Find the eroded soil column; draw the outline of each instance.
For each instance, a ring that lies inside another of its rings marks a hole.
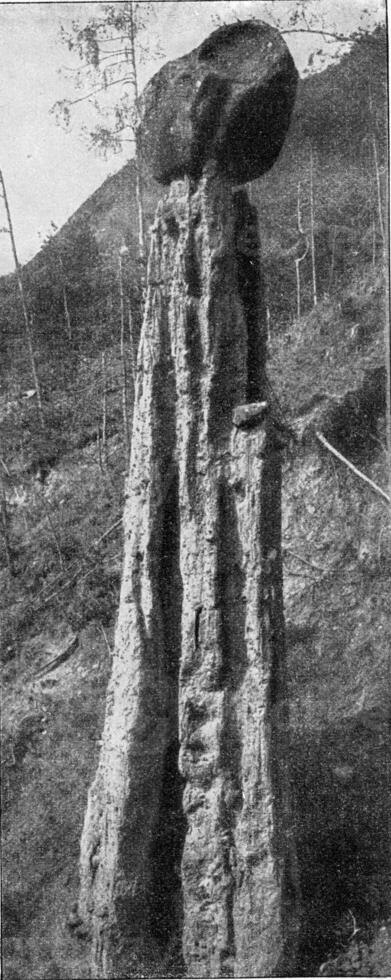
[[[125,509],[125,557],[115,649],[100,762],[90,793],[82,841],[80,911],[92,930],[92,977],[124,977],[139,969],[143,955],[163,959],[176,942],[181,948],[189,976],[279,975],[292,969],[298,922],[298,893],[286,759],[286,701],[280,529],[280,448],[265,371],[265,331],[256,216],[244,191],[234,192],[231,184],[257,175],[272,165],[282,144],[295,94],[296,72],[283,41],[273,29],[251,22],[219,30],[195,52],[163,69],[145,90],[145,147],[161,166],[155,176],[171,185],[158,208],[151,239],[147,299],[138,361],[131,462]],[[261,121],[269,141],[259,142]]]

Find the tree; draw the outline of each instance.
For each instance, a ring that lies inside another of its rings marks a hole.
[[[138,238],[141,258],[145,253],[144,215],[141,161],[140,113],[139,98],[139,64],[148,59],[161,56],[160,48],[151,49],[142,39],[143,32],[153,12],[153,4],[146,2],[125,2],[104,5],[100,14],[90,16],[84,26],[75,20],[71,34],[62,27],[61,35],[69,50],[78,52],[82,65],[74,74],[75,87],[83,92],[79,96],[57,102],[53,108],[59,118],[68,125],[72,108],[86,101],[95,109],[99,122],[88,133],[91,145],[105,152],[109,150],[119,150],[124,141],[134,145],[136,165],[136,190],[138,217]],[[123,86],[123,92],[117,100],[113,100],[112,88],[119,85]]]
[[[55,324],[65,322],[66,332],[70,343],[76,340],[74,328],[80,320],[86,325],[91,308],[96,308],[102,282],[102,263],[96,238],[87,216],[79,218],[67,233],[56,234],[56,226],[52,223],[53,233],[45,239],[38,257],[39,259],[26,278],[26,283],[29,289],[30,303],[42,325],[50,330],[51,336],[55,331]]]
[[[314,47],[308,57],[307,65],[302,74],[304,75],[319,71],[331,61],[340,59],[342,54],[350,49],[353,43],[373,30],[376,13],[369,7],[361,11],[356,29],[347,33],[337,28],[319,8],[318,0],[293,0],[289,2],[280,3],[275,0],[254,0],[254,4],[246,3],[246,7],[242,14],[233,13],[233,19],[239,21],[251,17],[251,5],[254,9],[254,20],[261,19],[277,28],[282,35],[303,34],[314,35]],[[219,13],[212,18],[216,25],[220,25],[226,21]]]
[[[314,223],[314,202],[313,179],[313,155],[312,144],[310,147],[310,230],[311,252],[312,274],[313,298],[313,306],[317,306],[317,288],[316,269],[315,246]]]
[[[125,245],[119,252],[119,281],[120,303],[120,347],[122,370],[122,405],[124,434],[125,456],[127,463],[129,457],[130,447],[129,424],[127,401],[127,391],[128,387],[125,348],[125,311],[124,298],[123,277],[122,262],[123,256],[129,252]]]
[[[298,233],[302,247],[295,255],[296,281],[297,305],[297,318],[299,321],[301,314],[301,297],[300,274],[300,264],[307,255],[309,246],[308,239],[304,232],[302,225],[301,204],[301,185],[299,181],[298,185],[297,196],[297,227]]]
[[[0,457],[1,468],[0,469],[0,479],[1,501],[0,507],[1,517],[1,532],[3,540],[5,556],[9,573],[12,577],[15,571],[14,566],[14,556],[10,541],[10,526],[6,488],[6,482],[4,477],[10,479],[11,474],[4,460]]]
[[[37,369],[33,344],[32,327],[32,318],[28,311],[27,307],[21,267],[19,262],[13,228],[9,204],[3,175],[0,170],[0,195],[3,199],[4,203],[7,221],[7,227],[1,230],[9,233],[11,245],[15,266],[15,270],[18,286],[22,308],[31,369],[32,376],[37,402],[38,415],[41,429],[44,429],[44,417],[40,384]]]
[[[375,117],[371,88],[370,82],[369,85],[369,101],[370,125],[371,131],[370,136],[373,152],[374,167],[376,182],[377,200],[379,225],[384,249],[386,248],[386,240],[384,224],[380,173],[379,160],[379,156],[376,136]]]
[[[60,249],[53,242],[53,235],[57,232],[57,227],[52,220],[52,234],[48,235],[43,243],[42,250],[44,260],[44,264],[40,271],[49,273],[50,280],[47,287],[53,292],[56,287],[61,289],[64,317],[68,339],[72,342],[72,326],[68,301],[68,289],[63,260]]]

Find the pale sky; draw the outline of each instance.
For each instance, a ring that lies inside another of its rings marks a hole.
[[[75,68],[80,64],[75,54],[70,54],[60,39],[60,24],[70,28],[73,18],[85,19],[103,4],[86,2],[54,2],[0,3],[0,165],[6,184],[20,261],[25,262],[37,252],[53,220],[59,227],[103,181],[109,174],[118,171],[126,159],[126,155],[112,155],[106,160],[88,148],[80,132],[80,122],[88,120],[88,105],[74,113],[70,133],[57,126],[50,109],[57,100],[76,95],[72,82],[58,71],[63,67]],[[293,5],[292,0],[203,0],[155,2],[150,38],[157,37],[165,54],[163,59],[145,64],[140,71],[141,87],[164,61],[180,56],[199,44],[216,26],[213,19],[217,14],[225,20],[255,16],[266,21],[271,6],[276,8],[280,16],[287,16]],[[322,15],[324,24],[345,33],[358,27],[364,9],[369,12],[364,21],[372,26],[384,18],[385,0],[307,0],[307,7]],[[292,34],[285,37],[300,72],[305,67],[310,53],[321,46],[321,37]],[[0,238],[0,274],[11,272],[13,265],[8,234],[1,233]],[[0,227],[6,224],[0,199]]]

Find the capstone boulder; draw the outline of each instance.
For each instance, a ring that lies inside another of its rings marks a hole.
[[[214,159],[218,171],[235,184],[245,183],[262,175],[272,167],[282,147],[287,131],[294,102],[298,75],[287,46],[277,30],[259,21],[245,21],[221,27],[210,35],[199,47],[183,57],[167,64],[151,79],[143,94],[141,108],[140,146],[144,162],[158,181],[164,184],[185,176],[199,178],[206,162]]]

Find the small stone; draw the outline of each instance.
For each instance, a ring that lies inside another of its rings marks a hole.
[[[146,165],[159,182],[167,184],[186,175],[199,179],[206,161],[215,160],[218,172],[237,185],[259,177],[271,168],[280,153],[288,128],[295,97],[298,74],[286,43],[276,29],[260,21],[242,21],[221,27],[210,35],[199,47],[183,57],[167,64],[150,80],[142,95],[140,136],[141,152]]]
[[[256,402],[237,406],[234,410],[233,415],[233,424],[238,428],[250,428],[260,424],[263,421],[268,410],[268,406],[267,402]]]
[[[70,914],[67,920],[67,926],[71,931],[81,926],[83,921],[78,912],[75,908]]]
[[[354,774],[354,770],[351,766],[347,765],[342,765],[340,766],[335,766],[333,771],[336,777],[341,783],[345,783],[350,782]]]

